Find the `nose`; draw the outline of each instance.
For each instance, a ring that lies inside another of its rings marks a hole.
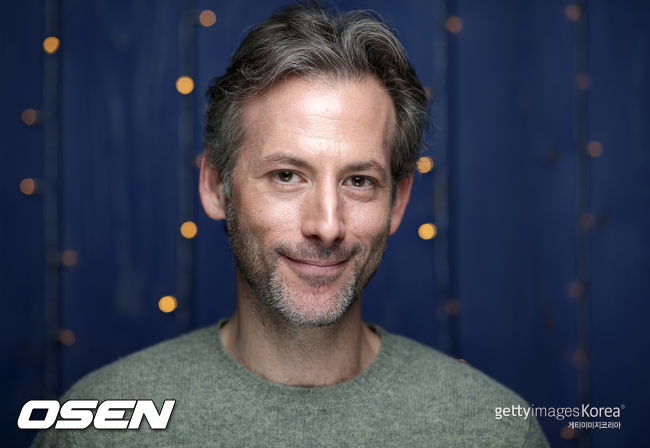
[[[342,202],[339,197],[339,192],[336,182],[330,182],[326,184],[322,183],[314,187],[305,198],[302,215],[302,232],[305,237],[310,239],[315,238],[319,239],[323,246],[327,247],[340,240],[345,236],[345,227],[342,210]]]

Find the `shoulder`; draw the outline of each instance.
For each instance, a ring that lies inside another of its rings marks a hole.
[[[434,420],[445,422],[440,429],[442,434],[453,435],[453,440],[466,436],[473,440],[482,440],[486,446],[548,446],[537,421],[530,415],[524,419],[523,411],[531,406],[515,392],[470,365],[410,339],[405,337],[383,332],[382,337],[398,373],[394,393],[405,394],[410,397],[410,404],[417,403],[420,412]],[[522,416],[505,418],[498,411],[506,407],[521,410]]]
[[[480,391],[482,397],[493,399],[516,399],[519,403],[524,401],[509,389],[467,363],[451,357],[439,351],[403,336],[383,332],[381,336],[384,340],[392,362],[399,364],[400,368],[400,377],[407,382],[411,382],[419,388],[426,390],[438,390],[442,387],[450,394],[459,397],[471,395],[473,399],[478,399],[475,393]]]
[[[206,374],[206,364],[211,364],[214,358],[215,346],[218,342],[218,325],[213,325],[155,345],[125,357],[88,374],[74,384],[60,399],[61,403],[74,399],[85,400],[133,400],[142,399],[153,400],[158,409],[166,399],[182,399],[188,396],[198,395],[194,379],[202,379]],[[39,431],[31,447],[83,446],[163,446],[163,435],[169,435],[169,431],[152,431],[145,423],[138,431],[112,431],[88,429],[80,431],[51,429]]]
[[[122,397],[135,398],[148,394],[147,398],[153,398],[152,393],[158,396],[167,394],[186,378],[190,377],[198,369],[202,368],[201,364],[212,357],[218,342],[218,328],[216,324],[160,343],[127,356],[88,374],[75,383],[63,397],[67,399],[73,398],[86,399],[118,398]]]

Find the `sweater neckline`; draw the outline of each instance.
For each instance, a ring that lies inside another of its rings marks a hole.
[[[391,361],[395,354],[394,337],[377,325],[368,325],[381,337],[381,347],[375,359],[369,367],[357,376],[345,382],[329,386],[309,387],[288,386],[266,380],[254,374],[243,367],[230,356],[223,345],[219,329],[228,319],[221,319],[213,328],[217,342],[216,357],[219,371],[215,373],[220,380],[231,382],[228,387],[250,399],[257,400],[262,406],[273,406],[282,405],[284,409],[293,407],[303,409],[307,406],[318,408],[340,406],[352,401],[358,402],[376,394],[381,393],[391,381],[397,370],[396,364]]]

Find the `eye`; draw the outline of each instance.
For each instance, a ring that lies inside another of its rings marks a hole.
[[[274,176],[279,182],[284,183],[295,183],[299,181],[299,178],[297,174],[291,171],[279,171],[274,174]]]
[[[373,182],[372,180],[364,176],[352,176],[345,182],[352,186],[356,188],[367,188],[372,187],[374,183]]]

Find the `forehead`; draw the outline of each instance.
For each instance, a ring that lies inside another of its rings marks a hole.
[[[263,157],[277,151],[296,153],[299,157],[322,159],[326,157],[344,159],[379,158],[389,170],[390,144],[395,125],[395,113],[392,100],[383,86],[371,76],[357,80],[332,80],[289,77],[278,82],[244,104],[242,118],[244,141],[240,157],[247,158]]]

